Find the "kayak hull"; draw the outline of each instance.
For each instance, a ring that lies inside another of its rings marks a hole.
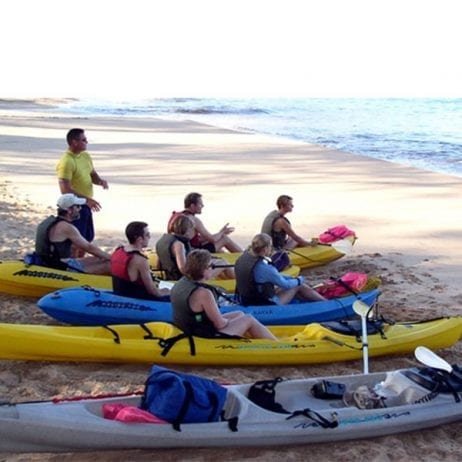
[[[325,265],[341,258],[346,254],[335,248],[335,242],[334,246],[327,244],[320,244],[312,246],[299,247],[287,252],[292,265],[296,265],[302,269],[317,267]],[[234,264],[238,258],[243,254],[241,253],[235,253],[224,252],[220,253],[215,253],[214,256],[221,258],[230,264]],[[156,268],[158,263],[157,254],[154,252],[149,252],[148,255],[150,265],[154,268]],[[356,238],[350,237],[344,240],[348,242],[353,246]]]
[[[27,265],[21,260],[0,261],[0,292],[17,295],[37,298],[60,289],[82,286],[90,286],[95,288],[112,290],[112,280],[110,276],[98,275],[73,272],[44,267],[36,265]],[[210,284],[217,286],[228,292],[233,292],[235,288],[235,279],[218,279],[209,281]],[[296,277],[300,271],[299,267],[293,265],[283,272],[284,274]]]
[[[130,362],[228,366],[251,365],[259,366],[322,363],[358,359],[362,357],[361,341],[356,335],[340,333],[323,324],[315,323],[304,326],[271,326],[270,329],[279,340],[219,338],[210,339],[197,337],[181,339],[170,345],[181,332],[171,324],[155,322],[141,325],[117,325],[98,327],[34,325],[0,323],[0,359],[21,360],[108,362],[126,363]],[[462,332],[462,317],[449,317],[419,322],[403,322],[384,325],[382,333],[368,334],[369,356],[405,354],[419,346],[425,346],[432,349],[449,347],[460,339]]]
[[[38,306],[47,314],[59,321],[75,325],[96,325],[145,323],[154,321],[173,322],[171,303],[151,300],[142,300],[119,296],[109,291],[97,290],[89,288],[69,288],[47,294],[38,301]],[[359,294],[325,301],[296,303],[288,305],[244,306],[232,304],[220,307],[223,313],[239,310],[252,315],[265,325],[290,325],[333,320],[355,316],[352,305],[358,298],[371,307],[375,303],[380,292],[375,289]]]
[[[275,386],[275,399],[289,414],[274,412],[257,405],[247,397],[251,384],[228,385],[224,413],[225,418],[238,417],[237,431],[231,431],[227,422],[197,423],[181,424],[181,431],[177,431],[168,423],[157,424],[147,423],[127,423],[103,418],[103,404],[118,404],[128,406],[140,406],[140,396],[119,396],[56,402],[48,401],[0,405],[0,452],[51,452],[194,447],[236,447],[318,443],[367,438],[413,431],[458,421],[462,418],[462,409],[455,401],[452,393],[442,392],[432,399],[416,404],[415,401],[429,394],[428,390],[408,377],[405,370],[369,374],[285,380]],[[389,402],[386,408],[360,409],[353,403],[343,399],[342,395],[327,399],[316,398],[309,391],[324,380],[343,385],[347,391],[353,391],[364,385],[370,389],[388,383],[399,384],[401,392],[387,398]],[[297,411],[308,409],[324,419],[325,424],[321,425],[303,414],[294,415]],[[419,368],[413,368],[412,373],[419,373]]]

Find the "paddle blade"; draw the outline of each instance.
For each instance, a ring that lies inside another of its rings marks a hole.
[[[355,313],[362,317],[366,317],[368,312],[369,312],[370,308],[367,304],[360,300],[356,300],[353,304],[352,306]]]
[[[342,253],[345,255],[349,255],[352,251],[353,249],[353,245],[351,241],[347,239],[343,239],[330,243],[331,247],[335,249],[337,252]]]
[[[417,360],[423,364],[431,368],[443,370],[449,373],[453,372],[452,371],[452,367],[449,363],[429,349],[423,346],[420,346],[416,348],[414,353]]]

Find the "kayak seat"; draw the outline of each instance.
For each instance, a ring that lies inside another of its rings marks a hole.
[[[322,326],[336,333],[353,336],[360,338],[362,330],[361,327],[361,319],[352,319],[350,320],[346,320],[326,322],[321,323]],[[384,320],[367,320],[367,334],[371,335],[379,333],[383,336],[383,332]]]
[[[176,333],[172,324],[166,323],[158,323],[156,326],[155,330],[156,336],[166,339],[176,335]]]
[[[442,393],[457,393],[462,392],[462,371],[459,367],[455,366],[453,372],[449,374],[432,368],[414,368],[403,372],[409,379],[430,391],[436,391]]]
[[[257,381],[249,389],[247,397],[251,401],[256,405],[266,410],[273,412],[285,414],[290,414],[280,403],[276,402],[276,386],[284,380],[280,377],[277,377],[273,379]]]

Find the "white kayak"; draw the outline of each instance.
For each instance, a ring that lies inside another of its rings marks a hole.
[[[439,357],[434,361],[430,350],[420,347],[426,366],[378,373],[318,378],[268,381],[269,387],[274,386],[274,400],[267,399],[264,408],[248,398],[250,384],[228,385],[224,416],[227,421],[181,424],[181,431],[175,430],[170,423],[128,423],[105,419],[102,415],[102,405],[122,403],[128,406],[140,406],[140,396],[122,396],[55,402],[50,401],[0,405],[0,451],[21,452],[44,452],[110,450],[126,448],[208,447],[302,444],[374,437],[421,429],[456,421],[462,418],[460,395],[462,388],[462,369],[452,368]],[[443,371],[440,360],[450,368]],[[316,398],[312,390],[317,390]]]

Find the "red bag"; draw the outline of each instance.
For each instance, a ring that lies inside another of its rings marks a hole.
[[[354,293],[359,293],[367,285],[368,277],[365,273],[349,272],[337,280],[332,279],[325,282],[319,287],[315,289],[326,298],[329,299],[350,295]]]
[[[338,225],[330,228],[319,236],[319,242],[323,244],[327,244],[351,236],[356,237],[355,232],[351,230],[344,225]]]
[[[108,404],[110,403],[102,405],[103,413],[103,417],[107,419],[121,421],[127,423],[133,422],[134,423],[153,423],[158,424],[167,422],[159,418],[147,411],[145,411],[134,406],[130,406],[122,404]]]

